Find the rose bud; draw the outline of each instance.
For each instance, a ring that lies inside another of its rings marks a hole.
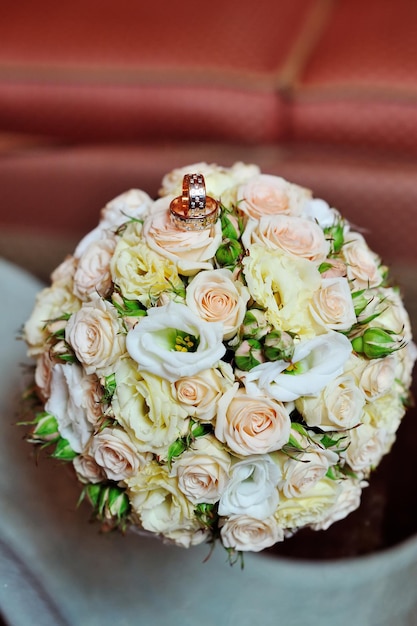
[[[372,327],[367,329],[366,329],[362,335],[354,338],[351,342],[354,351],[360,354],[365,354],[369,359],[378,358],[383,358],[391,354],[395,351],[404,347],[404,343],[391,331],[376,327]]]
[[[294,344],[292,336],[288,332],[275,330],[266,335],[264,342],[264,356],[270,361],[282,360],[291,361],[294,351]]]
[[[216,254],[216,259],[219,265],[228,267],[229,266],[233,266],[243,251],[242,245],[237,240],[233,239],[226,239],[223,244],[218,247]]]
[[[264,362],[261,343],[254,339],[247,339],[240,344],[235,353],[235,364],[237,368],[244,371],[248,371],[257,365]]]
[[[244,337],[258,339],[258,340],[271,331],[271,325],[267,321],[264,310],[258,309],[250,309],[246,312],[241,329],[241,333]]]

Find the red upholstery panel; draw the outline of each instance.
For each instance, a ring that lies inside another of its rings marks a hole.
[[[0,129],[51,134],[68,137],[136,139],[149,136],[177,138],[193,135],[197,140],[208,137],[254,141],[275,139],[284,133],[283,112],[286,104],[277,96],[276,87],[291,55],[294,44],[300,37],[317,0],[244,0],[211,0],[205,5],[188,0],[176,2],[129,0],[75,0],[69,2],[18,0],[3,7],[0,23]],[[185,118],[194,126],[192,130],[184,128]]]
[[[417,2],[410,0],[340,0],[335,3],[331,18],[315,50],[305,67],[297,87],[293,93],[293,133],[295,138],[354,143],[417,151]]]

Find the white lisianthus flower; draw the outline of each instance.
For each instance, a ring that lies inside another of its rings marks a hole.
[[[342,277],[335,277],[333,278],[323,278],[320,288],[313,295],[310,305],[310,309],[312,316],[318,324],[326,328],[340,331],[345,330],[349,330],[356,322],[356,316],[349,284],[346,278]]]
[[[268,249],[258,244],[252,244],[249,250],[249,255],[243,259],[243,271],[251,297],[266,311],[266,318],[275,328],[299,334],[305,336],[311,336],[315,335],[314,322],[309,311],[309,305],[313,293],[320,287],[321,277],[315,264],[303,258],[288,255],[279,249]]]
[[[291,423],[288,411],[283,404],[265,396],[252,397],[246,393],[244,389],[238,389],[237,382],[232,388],[225,392],[219,403],[215,429],[215,435],[220,441],[225,442],[230,449],[237,454],[245,456],[256,454],[262,454],[274,451],[279,449],[288,442],[290,433]]]
[[[220,516],[239,515],[245,514],[256,519],[265,519],[275,512],[279,499],[277,486],[281,476],[280,469],[268,455],[254,455],[234,464],[230,472],[230,479],[220,498],[218,511]]]
[[[153,210],[143,224],[143,237],[149,247],[161,256],[174,262],[182,275],[193,275],[203,269],[213,269],[212,260],[222,241],[221,223],[219,219],[211,228],[198,231],[187,231],[179,229],[171,221],[169,207],[172,197],[163,197],[155,202]]]
[[[233,515],[221,521],[220,531],[222,543],[226,549],[232,549],[238,551],[248,551],[259,552],[275,544],[284,540],[284,532],[282,527],[277,523],[276,519],[272,516],[262,520],[250,517],[249,515],[244,514],[242,515]]]
[[[208,322],[222,322],[224,330],[224,339],[229,339],[234,336],[242,323],[246,312],[246,306],[249,299],[249,291],[240,280],[234,280],[232,272],[226,268],[209,271],[203,271],[191,280],[186,291],[186,305],[195,313]]]
[[[256,396],[265,394],[282,402],[291,402],[302,396],[317,394],[336,377],[343,373],[344,366],[353,350],[350,341],[343,335],[334,330],[309,340],[303,341],[296,345],[291,364],[282,360],[264,363],[256,366],[242,376],[248,395]]]
[[[307,425],[311,427],[319,427],[322,431],[341,430],[351,429],[360,424],[366,399],[364,393],[357,385],[356,381],[352,376],[343,374],[333,380],[323,389],[319,395],[311,397],[301,397],[295,401],[296,407],[303,417]]]
[[[86,448],[93,431],[93,426],[88,417],[87,407],[88,401],[85,391],[85,375],[82,368],[75,364],[65,363],[67,364],[56,364],[52,371],[50,390],[50,396],[45,406],[45,410],[56,418],[60,435],[67,440],[72,450],[78,453],[83,452]]]
[[[259,174],[238,187],[237,194],[238,208],[247,216],[254,219],[260,219],[262,216],[279,214],[300,215],[304,204],[311,198],[311,191],[298,185],[291,183],[280,177],[266,174]]]
[[[90,301],[83,304],[80,310],[71,316],[65,328],[65,339],[73,349],[78,359],[83,365],[87,374],[94,373],[105,376],[112,373],[116,362],[125,352],[125,333],[121,322],[113,305],[96,294]]]
[[[208,435],[196,438],[191,447],[174,460],[170,476],[177,476],[179,489],[193,504],[204,503],[214,504],[218,501],[229,480],[229,473],[231,462],[230,456],[213,436]]]
[[[218,322],[206,322],[194,313],[185,305],[170,301],[167,305],[150,309],[147,316],[140,319],[136,326],[128,332],[126,340],[127,350],[131,357],[138,365],[139,371],[145,371],[149,372],[173,382],[183,377],[192,376],[204,370],[215,366],[225,353],[226,350],[222,342],[223,336],[223,325]]]
[[[257,220],[249,220],[242,237],[242,242],[247,250],[254,243],[273,249],[278,248],[291,255],[303,258],[318,265],[327,257],[330,247],[320,226],[313,221],[298,216],[278,214],[261,218]]]
[[[323,230],[332,226],[340,219],[340,213],[335,209],[330,207],[328,203],[324,200],[319,198],[312,198],[303,205],[302,215],[307,218],[317,223]]]
[[[203,371],[198,374],[179,379],[172,384],[173,394],[176,398],[179,404],[186,410],[188,415],[204,422],[212,421],[217,413],[218,402],[222,396],[235,382],[233,370],[230,364],[220,361],[218,368],[213,368]]]

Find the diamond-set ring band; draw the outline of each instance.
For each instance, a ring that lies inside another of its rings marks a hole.
[[[219,207],[218,202],[213,198],[206,195],[206,190],[204,176],[200,174],[186,174],[183,178],[182,191],[182,195],[173,199],[170,204],[170,211],[171,219],[175,226],[183,230],[189,231],[193,231],[203,230],[211,227],[218,220]]]

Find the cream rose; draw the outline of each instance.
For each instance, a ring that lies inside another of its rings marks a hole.
[[[230,472],[230,479],[222,493],[219,504],[218,511],[220,516],[240,515],[244,514],[257,519],[266,519],[275,512],[279,498],[277,486],[281,476],[280,469],[268,455],[254,455],[234,464]]]
[[[359,507],[361,499],[362,490],[369,485],[366,481],[350,478],[346,478],[340,482],[340,488],[338,491],[337,496],[333,504],[324,514],[322,518],[312,525],[312,530],[326,530],[335,522],[343,519],[353,511]]]
[[[339,458],[338,454],[330,450],[310,445],[304,451],[296,452],[294,458],[287,458],[282,465],[282,477],[278,485],[283,494],[287,498],[295,498],[304,497],[318,482],[324,478],[330,467],[338,462]]]
[[[231,366],[227,363],[220,362],[218,368],[211,368],[191,377],[181,378],[172,384],[173,395],[190,416],[205,422],[211,421],[217,415],[217,406],[220,399],[227,389],[233,385],[234,379],[234,375]]]
[[[324,278],[319,289],[313,295],[310,305],[310,309],[312,316],[318,324],[328,329],[339,330],[349,330],[356,322],[356,316],[349,284],[346,278],[339,277],[333,278]]]
[[[93,431],[93,426],[88,416],[87,407],[88,402],[85,391],[85,376],[81,367],[74,364],[56,364],[52,371],[50,396],[45,405],[45,410],[56,418],[60,435],[67,440],[73,451],[79,453],[83,452],[86,448]]]
[[[280,214],[260,218],[259,220],[249,220],[241,239],[247,249],[254,243],[274,249],[278,248],[289,254],[306,259],[318,265],[325,260],[330,249],[330,245],[319,225],[308,219],[292,215],[284,215]]]
[[[59,285],[63,287],[67,286],[67,289],[72,284],[76,268],[77,261],[73,255],[68,255],[64,260],[51,274],[51,283],[55,286]]]
[[[311,191],[287,181],[281,177],[264,174],[259,174],[238,187],[237,194],[238,208],[249,217],[255,219],[259,219],[264,215],[285,214],[300,215],[304,204],[311,198]]]
[[[243,259],[243,271],[250,294],[257,303],[266,310],[266,318],[277,329],[294,332],[304,336],[311,336],[315,334],[312,317],[309,311],[309,305],[313,293],[320,287],[321,277],[315,265],[303,258],[289,256],[279,249],[269,250],[258,244],[253,244],[249,250],[249,255]]]
[[[213,269],[211,260],[214,256],[222,240],[221,224],[219,219],[210,229],[195,231],[185,231],[178,228],[171,221],[169,210],[169,204],[173,197],[165,197],[156,201],[152,212],[145,221],[143,227],[143,236],[149,247],[163,257],[173,261],[176,265],[180,274],[187,275],[193,275],[203,269]]]
[[[213,436],[208,435],[203,437],[196,438],[191,447],[174,460],[170,474],[177,477],[179,489],[193,504],[204,503],[214,504],[218,501],[228,482],[231,462],[230,456],[219,444]]]
[[[279,449],[289,441],[291,422],[288,412],[283,404],[266,397],[253,397],[249,395],[242,389],[237,389],[237,384],[224,394],[218,405],[218,411],[215,429],[215,434],[218,439],[223,442],[234,452],[244,456],[267,453]]]
[[[108,236],[90,244],[79,258],[73,280],[73,292],[79,299],[85,301],[98,294],[106,298],[112,287],[112,279],[110,269],[110,262],[116,246],[116,238],[113,236]]]
[[[335,431],[350,429],[360,424],[365,403],[365,396],[361,389],[357,386],[356,380],[350,375],[341,375],[329,383],[318,396],[310,397],[301,397],[295,401],[296,407],[303,417],[307,425],[311,427],[318,427],[322,430],[326,431],[337,430]]]
[[[223,322],[224,339],[229,339],[234,336],[242,323],[246,312],[246,305],[249,299],[249,290],[238,280],[234,280],[232,272],[226,268],[209,271],[202,271],[193,278],[186,289],[186,303],[189,309],[208,322]]]
[[[374,359],[367,361],[361,373],[359,383],[360,387],[368,400],[374,400],[388,392],[392,387],[395,382],[397,361],[396,356],[391,355],[384,358]]]
[[[135,448],[131,440],[126,432],[120,428],[114,427],[115,428],[106,427],[95,434],[90,443],[89,452],[99,466],[102,467],[106,476],[109,480],[118,481],[124,480],[134,475],[149,462],[153,456],[149,453],[144,455],[140,455]]]
[[[163,196],[174,194],[176,196],[181,195],[182,191],[182,183],[184,175],[191,172],[203,174],[205,180],[206,190],[207,194],[215,198],[219,198],[223,192],[239,183],[242,183],[260,173],[259,166],[237,162],[232,167],[223,167],[216,164],[209,164],[204,162],[200,162],[180,168],[177,168],[165,175],[162,181],[162,187],[159,193]]]
[[[105,480],[106,476],[102,467],[98,465],[94,458],[90,454],[84,453],[76,456],[73,460],[73,465],[79,480],[84,483],[96,484]]]
[[[209,323],[203,320],[183,304],[171,302],[166,305],[148,310],[148,315],[140,319],[137,325],[128,332],[126,342],[127,351],[131,357],[138,365],[138,370],[149,372],[173,382],[184,377],[192,376],[204,370],[215,366],[225,353],[225,348],[222,342],[223,334],[223,325],[218,322]]]
[[[35,383],[37,387],[38,392],[42,398],[43,401],[45,401],[49,398],[50,392],[50,388],[52,372],[52,369],[55,362],[51,355],[49,351],[44,351],[37,359],[35,373]]]
[[[248,394],[255,396],[265,394],[282,402],[291,402],[302,396],[316,395],[337,376],[341,375],[352,351],[351,342],[344,336],[334,330],[309,340],[303,341],[296,345],[291,364],[283,360],[263,363],[252,368],[249,372],[245,372],[242,378]]]
[[[178,274],[177,267],[172,260],[162,257],[150,248],[141,238],[141,225],[137,223],[129,225],[123,235],[119,240],[114,252],[111,262],[111,272],[114,282],[120,289],[124,298],[137,300],[147,307],[151,306],[165,292],[176,292],[181,293],[185,291],[184,285]]]
[[[187,412],[173,397],[169,382],[154,375],[144,372],[139,374],[135,362],[127,358],[119,362],[115,373],[116,381],[116,389],[112,403],[115,416],[120,425],[124,427],[140,452],[149,451],[163,458],[167,458],[168,448],[177,438],[186,434],[188,426]]]
[[[341,487],[339,481],[323,478],[317,482],[304,496],[295,498],[287,498],[282,494],[278,507],[274,516],[280,526],[290,530],[294,530],[320,522],[333,508],[339,496]]]
[[[238,551],[249,551],[258,552],[270,547],[279,542],[284,540],[284,532],[277,522],[272,516],[268,518],[261,520],[253,518],[247,515],[234,515],[222,520],[220,531],[222,542],[226,549],[232,549]]]
[[[133,510],[144,529],[164,536],[175,541],[180,537],[183,545],[185,536],[192,538],[201,529],[194,513],[194,506],[180,491],[176,477],[170,477],[166,468],[155,461],[151,461],[141,471],[126,480],[128,487],[128,494]]]
[[[368,473],[372,468],[376,467],[387,450],[387,434],[384,428],[376,428],[368,424],[362,424],[349,432],[348,445],[346,451],[342,454],[354,472],[363,472]],[[392,441],[390,438],[390,445]]]
[[[48,337],[48,322],[65,314],[77,312],[82,303],[64,286],[56,285],[55,286],[43,289],[37,296],[34,308],[29,318],[24,325],[24,338],[28,345],[28,352],[29,356],[37,356],[44,352]]]
[[[113,372],[116,362],[125,352],[125,333],[114,306],[105,300],[96,295],[90,301],[84,304],[78,312],[71,316],[65,330],[66,341],[70,344],[79,360],[83,365],[87,374],[94,372],[105,376]]]
[[[358,233],[351,232],[346,242],[342,248],[342,255],[347,267],[347,272],[349,280],[353,282],[354,289],[357,290],[375,287],[381,284],[383,276],[382,276],[380,259],[368,246],[363,236]]]

